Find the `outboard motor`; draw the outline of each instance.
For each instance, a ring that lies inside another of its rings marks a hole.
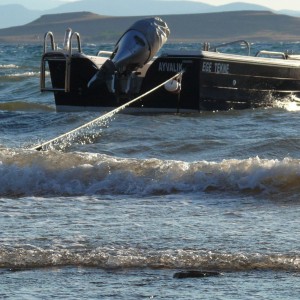
[[[166,41],[170,33],[170,31],[166,23],[157,17],[155,18],[150,18],[137,21],[123,34],[117,43],[111,56],[101,67],[88,83],[88,88],[93,89],[97,88],[104,82],[108,83],[113,81],[113,77],[116,73],[119,76],[127,76],[150,61]],[[122,92],[128,92],[127,90]]]

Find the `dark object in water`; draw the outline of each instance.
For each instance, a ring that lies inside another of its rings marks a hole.
[[[221,273],[216,271],[202,271],[190,270],[192,271],[188,271],[176,272],[173,276],[173,278],[181,279],[186,278],[200,278],[212,276],[217,276],[221,275]]]

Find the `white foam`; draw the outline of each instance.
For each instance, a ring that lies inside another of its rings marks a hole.
[[[0,69],[17,69],[20,67],[18,65],[12,64],[0,64]]]
[[[40,73],[38,72],[27,71],[27,72],[20,73],[16,73],[7,75],[9,77],[38,77]]]
[[[46,249],[29,245],[22,247],[19,245],[16,247],[0,247],[0,265],[5,268],[34,268],[54,266],[83,266],[120,269],[129,268],[184,269],[198,269],[228,271],[270,270],[287,271],[299,271],[299,255],[294,254],[278,253],[263,254],[255,253],[233,253],[215,252],[207,250],[188,249],[190,250],[176,249],[155,250],[149,249],[127,248],[126,247],[118,248],[99,247],[97,248],[76,251],[74,248],[65,246],[60,248]]]
[[[273,101],[273,107],[282,108],[286,110],[287,111],[293,112],[297,112],[300,111],[300,99],[294,95],[290,95],[292,96],[289,96],[284,99],[277,99]]]

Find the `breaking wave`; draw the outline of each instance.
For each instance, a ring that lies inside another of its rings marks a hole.
[[[231,272],[257,270],[289,271],[300,272],[300,255],[293,253],[289,254],[275,253],[266,254],[254,253],[229,253],[215,252],[204,250],[159,250],[128,248],[114,248],[100,247],[92,249],[84,249],[80,250],[68,249],[46,249],[27,246],[29,247],[22,247],[5,249],[4,247],[0,247],[0,267],[15,269],[66,266],[76,266],[106,268],[110,269],[139,268],[174,269],[199,269],[225,271]]]
[[[172,160],[148,159],[137,159],[121,158],[100,154],[73,152],[65,153],[57,151],[39,151],[2,149],[0,153],[0,193],[1,197],[7,196],[11,197],[34,196],[64,196],[106,194],[119,195],[160,195],[178,193],[212,192],[214,191],[231,193],[236,192],[267,195],[281,195],[296,197],[300,192],[299,182],[300,178],[300,159],[286,158],[282,160],[272,159],[261,159],[257,157],[246,159],[228,159],[217,162],[202,161],[188,162]]]

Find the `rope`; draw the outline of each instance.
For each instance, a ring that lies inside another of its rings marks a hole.
[[[87,123],[83,124],[83,125],[72,130],[57,137],[35,146],[29,149],[30,150],[35,150],[39,151],[43,149],[46,146],[75,132],[80,130],[91,125],[92,124],[103,119],[110,117],[122,110],[131,104],[142,98],[146,96],[163,86],[168,82],[182,75],[184,71],[181,71],[164,82],[155,87],[141,95],[109,112]]]

